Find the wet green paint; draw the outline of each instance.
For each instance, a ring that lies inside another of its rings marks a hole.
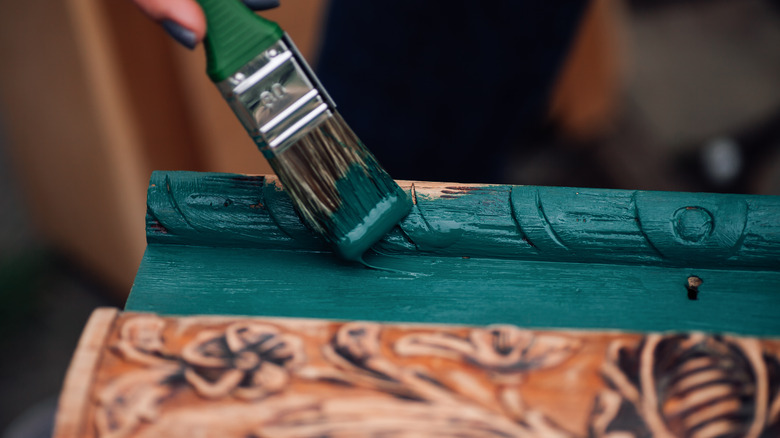
[[[780,336],[780,221],[780,199],[773,197],[511,186],[448,187],[438,197],[417,192],[412,212],[365,256],[367,263],[390,271],[371,270],[335,257],[329,248],[301,224],[284,192],[262,177],[182,172],[155,172],[149,192],[147,223],[148,246],[126,309],[167,314],[231,314],[471,324],[509,323],[529,327],[598,329],[616,329],[632,331],[697,330],[767,336]],[[687,278],[694,275],[703,278],[696,301],[688,299]]]
[[[347,260],[359,261],[364,253],[402,220],[411,209],[411,201],[408,196],[372,159],[367,164],[367,168],[354,166],[337,183],[337,189],[342,198],[342,206],[330,219],[335,223],[329,228],[337,231],[330,237],[337,253]]]
[[[273,154],[262,141],[257,144],[264,152],[271,166],[290,195],[303,222],[318,235],[332,246],[337,254],[348,260],[359,261],[363,253],[380,239],[408,213],[411,207],[411,201],[407,195],[377,162],[375,158],[355,135],[343,119],[336,113],[291,146]]]

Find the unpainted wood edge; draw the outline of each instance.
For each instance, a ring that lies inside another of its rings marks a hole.
[[[395,182],[403,188],[409,188],[413,185],[418,188],[422,187],[428,189],[444,189],[454,187],[477,187],[475,188],[485,187],[504,186],[513,187],[518,185],[507,184],[485,183],[466,183],[449,181],[432,181],[410,180],[406,180],[396,179]]]
[[[516,185],[481,183],[470,183],[452,182],[432,181],[410,180],[395,179],[395,181],[400,187],[408,189],[413,185],[430,189],[441,189],[456,186],[479,187],[490,187],[498,185],[507,186],[518,186]],[[264,178],[267,183],[275,183],[281,185],[278,178],[275,174],[271,173],[264,174],[260,173],[245,174],[247,176]],[[203,172],[204,174],[210,172]]]
[[[420,190],[424,192],[430,198],[438,198],[437,194],[442,190],[451,189],[461,189],[465,187],[472,189],[488,188],[497,186],[518,187],[521,185],[494,184],[486,183],[471,183],[449,182],[434,181],[404,180],[396,179],[395,181],[398,186],[407,191]],[[247,176],[258,177],[264,178],[265,184],[274,185],[278,187],[284,187],[275,174],[270,173],[268,174],[247,174]]]
[[[82,416],[88,411],[87,407],[91,390],[92,380],[102,354],[105,341],[118,315],[118,309],[105,307],[94,310],[88,321],[82,334],[70,365],[67,371],[59,401],[55,422],[53,438],[67,438],[84,436],[83,430],[84,422]]]

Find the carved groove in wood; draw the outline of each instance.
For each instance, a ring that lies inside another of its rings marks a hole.
[[[88,412],[83,413],[84,435],[99,437],[319,437],[384,436],[535,437],[713,437],[728,436],[767,437],[780,435],[780,341],[692,333],[639,335],[608,333],[528,331],[512,326],[472,327],[380,324],[365,322],[342,323],[314,320],[207,317],[164,318],[150,314],[124,313],[117,318],[102,347],[103,355],[90,383]]]

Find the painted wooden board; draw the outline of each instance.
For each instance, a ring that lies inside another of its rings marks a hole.
[[[486,257],[560,262],[613,263],[712,268],[780,269],[780,196],[739,195],[525,186],[459,184],[398,181],[414,200],[413,212],[388,236],[375,247],[384,254]],[[285,192],[275,177],[191,172],[154,172],[148,193],[147,240],[149,244],[175,244],[314,251],[325,250],[298,219]]]
[[[635,331],[697,330],[780,337],[780,200],[776,197],[629,191],[544,187],[401,182],[416,203],[411,214],[365,257],[368,264],[382,269],[371,269],[339,260],[300,223],[283,190],[273,177],[183,172],[154,172],[148,194],[147,249],[125,309],[169,315],[220,314],[483,325],[499,323],[535,328],[609,329]]]
[[[87,326],[67,376],[57,419],[56,437],[242,437],[485,437],[738,437],[780,437],[780,341],[696,333],[630,334],[611,332],[532,331],[506,325],[478,327],[268,318],[170,317],[99,308]]]

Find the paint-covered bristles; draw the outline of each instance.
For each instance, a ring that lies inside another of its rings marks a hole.
[[[382,168],[341,117],[336,113],[300,140],[280,153],[269,157],[269,162],[289,194],[303,220],[316,233],[327,239],[344,258],[358,260],[368,248],[379,240],[409,212],[411,205],[409,197]]]

